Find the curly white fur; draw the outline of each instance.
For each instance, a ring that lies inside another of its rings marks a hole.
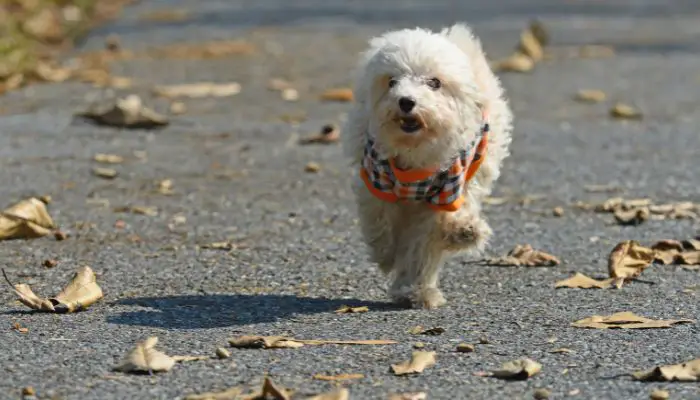
[[[393,31],[370,40],[368,50],[363,53],[357,73],[354,90],[355,102],[343,130],[344,148],[356,171],[354,184],[363,237],[370,249],[372,260],[393,279],[389,292],[396,301],[408,301],[420,307],[435,308],[446,302],[438,287],[438,274],[446,258],[458,252],[483,249],[492,231],[480,214],[480,202],[491,192],[493,183],[499,177],[502,160],[509,155],[508,147],[511,141],[512,115],[499,80],[490,69],[480,43],[467,26],[459,23],[438,33],[419,28]],[[387,203],[373,196],[364,185],[358,173],[368,135],[374,139],[388,156],[393,157],[400,168],[422,168],[447,162],[476,137],[482,124],[482,113],[484,109],[488,114],[490,126],[487,154],[477,173],[465,188],[465,202],[458,212],[435,212],[422,203]],[[398,105],[401,98],[415,99],[415,107],[407,113]],[[417,131],[407,131],[404,117],[411,117],[421,125]],[[437,88],[429,83],[439,79]]]

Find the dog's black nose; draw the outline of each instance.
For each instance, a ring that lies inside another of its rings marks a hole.
[[[398,102],[400,110],[406,113],[410,112],[415,106],[416,102],[413,98],[409,97],[401,97]]]

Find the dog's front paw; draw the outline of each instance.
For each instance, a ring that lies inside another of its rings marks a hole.
[[[442,227],[443,241],[446,249],[450,251],[474,250],[483,251],[492,233],[490,226],[482,218],[476,217],[467,218],[466,216],[461,218],[446,219]]]
[[[429,309],[435,309],[442,306],[446,304],[446,300],[442,293],[439,289],[435,288],[427,288],[419,291],[416,295],[414,306],[418,308]]]

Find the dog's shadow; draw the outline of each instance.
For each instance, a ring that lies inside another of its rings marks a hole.
[[[260,323],[272,322],[282,319],[288,319],[301,314],[330,313],[344,305],[353,306],[367,306],[371,312],[397,310],[402,308],[395,304],[386,302],[371,302],[354,299],[335,299],[299,297],[291,295],[244,295],[240,294],[218,295],[194,295],[159,297],[146,297],[118,300],[114,305],[139,306],[147,309],[123,312],[107,318],[107,322],[115,324],[170,329],[208,329]]]

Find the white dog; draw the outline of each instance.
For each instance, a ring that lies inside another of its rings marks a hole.
[[[502,160],[508,156],[512,127],[512,115],[499,80],[490,69],[480,43],[465,25],[455,25],[438,33],[418,28],[394,31],[372,39],[362,57],[354,89],[355,102],[343,131],[344,148],[356,172],[355,189],[363,237],[371,251],[372,260],[392,279],[390,294],[394,300],[425,308],[436,308],[446,301],[438,288],[438,275],[446,257],[462,251],[483,249],[492,231],[480,214],[480,203],[491,191],[493,182],[499,177]]]

